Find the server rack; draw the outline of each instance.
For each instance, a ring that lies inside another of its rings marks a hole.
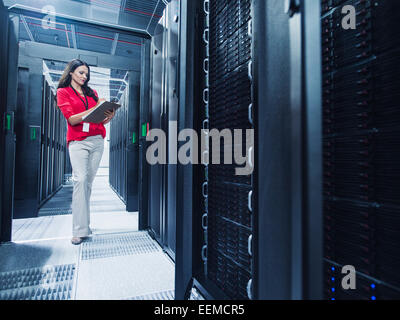
[[[126,185],[127,181],[127,156],[126,152],[127,142],[128,112],[128,99],[129,89],[127,88],[122,96],[120,101],[121,107],[116,114],[113,120],[110,124],[110,146],[109,179],[110,185],[125,203],[126,205],[127,199]]]
[[[6,79],[3,84],[7,83],[6,91],[6,95],[2,95],[2,98],[6,97],[2,110],[3,129],[1,138],[3,143],[1,153],[2,159],[1,165],[3,166],[1,185],[2,183],[1,202],[1,218],[0,241],[5,242],[11,240],[11,230],[14,202],[14,182],[16,141],[15,130],[15,116],[17,102],[18,68],[18,57],[19,49],[18,45],[19,23],[19,17],[15,15],[10,15],[2,7],[1,11],[2,17],[1,23],[4,28],[2,46],[3,52],[8,54],[2,56],[2,66],[7,66],[2,74]]]
[[[174,132],[174,127],[178,125],[179,68],[179,41],[180,35],[179,26],[180,18],[179,9],[180,3],[176,0],[172,0],[166,5],[163,16],[156,28],[151,47],[152,57],[151,86],[151,120],[149,126],[153,129],[162,129],[166,134],[166,152],[171,149],[174,154],[169,154],[166,159],[168,163],[156,164],[150,167],[149,202],[149,229],[154,238],[160,243],[171,258],[175,260],[176,242],[176,194],[177,177],[176,150],[174,150],[174,144],[178,137]],[[169,136],[173,140],[170,144]]]
[[[149,165],[146,160],[146,154],[148,143],[146,140],[147,134],[145,135],[143,131],[140,135],[140,129],[137,137],[135,134],[135,141],[138,141],[139,149],[139,191],[139,230],[147,230],[149,226],[149,175],[150,172]],[[143,62],[141,66],[140,109],[140,123],[143,127],[150,123],[151,112],[150,105],[150,99],[151,95],[148,93],[151,92],[150,86],[151,84],[151,42],[147,39],[143,41],[142,52]]]
[[[43,82],[43,95],[41,115],[42,117],[40,131],[40,163],[38,187],[38,207],[40,207],[58,191],[62,186],[64,182],[65,166],[65,161],[68,156],[67,151],[66,140],[67,124],[60,110],[57,106],[56,98],[52,88],[44,77]],[[32,127],[30,134],[30,139],[33,140],[37,139],[36,134],[36,129]]]
[[[176,299],[188,298],[189,290],[193,284],[208,298],[225,299],[248,299],[252,297],[253,262],[252,257],[252,235],[253,229],[251,213],[252,176],[235,176],[235,165],[217,165],[206,161],[213,158],[213,143],[210,143],[199,157],[205,165],[191,166],[178,165],[177,188],[177,243],[176,266]],[[194,128],[198,133],[212,129],[253,129],[251,114],[252,104],[251,17],[251,1],[241,1],[203,1],[199,2],[181,1],[181,31],[180,70],[185,70],[180,75],[180,86],[179,129]],[[245,153],[252,153],[251,147]]]
[[[204,1],[205,25],[203,39],[205,50],[204,68],[205,78],[205,84],[203,93],[204,111],[203,131],[211,128],[221,130],[227,129],[231,130],[238,129],[242,130],[254,129],[252,115],[252,59],[251,0],[229,1]],[[204,168],[204,180],[202,193],[204,198],[203,208],[204,212],[203,216],[204,244],[202,248],[202,259],[204,263],[204,276],[214,283],[231,299],[252,299],[252,294],[251,284],[253,275],[252,264],[252,240],[253,234],[252,207],[251,202],[253,190],[253,175],[240,176],[236,175],[234,166],[224,164],[219,165],[211,163]],[[213,157],[212,145],[204,151]],[[252,146],[244,152],[249,155],[254,151]],[[221,156],[221,161],[229,161]]]
[[[140,101],[141,76],[140,72],[134,71],[128,71],[126,78],[127,86],[120,101],[121,107],[116,113],[116,116],[110,124],[110,148],[109,181],[110,185],[126,205],[126,210],[130,212],[136,212],[139,208],[139,185],[139,145],[137,139],[139,131],[140,110],[141,100]]]
[[[164,75],[163,66],[163,40],[164,40],[162,24],[158,24],[155,30],[155,33],[152,39],[151,48],[151,81],[150,88],[151,92],[150,101],[150,106],[151,112],[149,126],[153,129],[161,129],[162,127],[160,116],[163,110],[162,101],[163,79]],[[149,210],[148,221],[148,225],[150,232],[155,239],[162,243],[161,236],[161,219],[162,179],[162,164],[155,164],[149,168],[149,189],[148,206]],[[147,136],[147,130],[144,135]]]
[[[19,57],[18,72],[18,93],[16,119],[16,133],[15,184],[14,199],[15,203],[14,212],[14,218],[36,217],[39,208],[61,188],[64,181],[66,150],[66,124],[61,112],[57,106],[55,93],[43,73],[43,59],[39,58],[29,59],[22,53]]]
[[[210,129],[254,129],[254,155],[243,147],[242,154],[247,151],[249,167],[254,166],[252,174],[245,176],[235,176],[235,166],[210,164],[205,166],[178,166],[176,289],[176,299],[188,298],[191,287],[195,287],[208,299],[319,299],[322,295],[322,282],[321,159],[321,121],[319,117],[321,108],[320,53],[320,31],[314,26],[320,22],[319,4],[314,1],[289,1],[287,9],[283,1],[227,1],[212,0],[200,2],[181,1],[181,16],[188,15],[181,21],[181,70],[180,117],[179,128],[193,128],[198,131]],[[207,152],[212,155],[212,141]]]
[[[400,114],[398,106],[400,77],[397,71],[400,60],[399,23],[400,2],[391,0],[361,1],[323,0],[322,5],[323,108],[324,140],[324,245],[324,291],[326,299],[398,299],[400,295],[399,261],[400,243],[400,210],[399,204],[400,176],[398,171]],[[353,265],[357,271],[356,290],[343,290],[341,283],[341,268],[346,265]],[[355,7],[357,20],[356,29],[344,30],[341,23],[343,16],[341,9],[348,4]]]

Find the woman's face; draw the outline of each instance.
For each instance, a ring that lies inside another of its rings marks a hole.
[[[88,75],[89,70],[88,69],[87,67],[83,65],[75,69],[75,71],[70,73],[71,77],[72,77],[72,81],[74,81],[81,86],[86,82]]]

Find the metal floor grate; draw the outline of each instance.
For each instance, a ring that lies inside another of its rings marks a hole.
[[[74,274],[75,274],[75,264],[69,264],[67,265],[49,266],[0,273],[0,300],[70,300],[72,294]]]
[[[110,257],[140,254],[145,254],[162,251],[161,249],[155,241],[145,232],[136,232],[136,233],[112,235],[107,235],[95,236],[82,243],[81,258],[83,260],[106,258]]]
[[[38,214],[39,217],[46,216],[66,215],[72,214],[72,209],[70,208],[52,208],[50,209],[41,209]]]
[[[156,293],[138,296],[126,299],[127,300],[174,300],[174,290],[168,290],[170,291],[165,291]]]

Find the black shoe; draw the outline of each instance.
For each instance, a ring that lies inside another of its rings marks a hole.
[[[78,245],[82,243],[84,239],[85,238],[79,237],[74,237],[71,239],[71,243],[74,245]]]

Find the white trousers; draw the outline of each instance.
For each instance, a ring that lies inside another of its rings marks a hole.
[[[72,201],[73,231],[73,237],[85,237],[91,234],[90,226],[90,199],[92,188],[92,184],[97,172],[102,156],[104,149],[104,138],[100,135],[95,136],[91,136],[82,141],[71,141],[69,144],[69,152],[72,169],[73,180],[74,184]]]

